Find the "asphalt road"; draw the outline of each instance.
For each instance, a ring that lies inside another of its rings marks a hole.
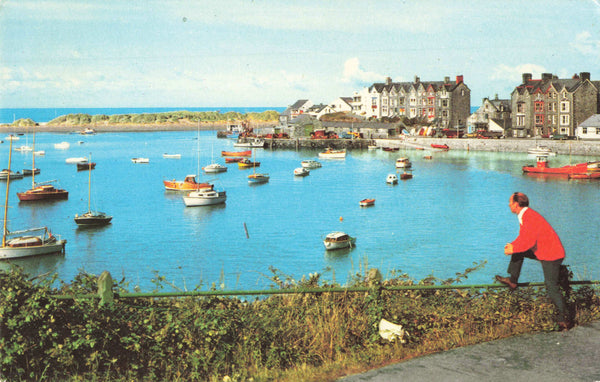
[[[568,331],[524,335],[456,349],[445,352],[422,357],[363,373],[338,379],[344,382],[424,381],[431,382],[441,381],[446,382],[456,381],[517,382],[523,381],[530,382],[542,381],[547,382],[600,382],[600,321],[590,324],[576,327]]]

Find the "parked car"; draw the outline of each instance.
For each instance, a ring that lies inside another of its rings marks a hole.
[[[573,140],[577,139],[577,137],[564,134],[555,134],[550,136],[550,139],[555,140]]]

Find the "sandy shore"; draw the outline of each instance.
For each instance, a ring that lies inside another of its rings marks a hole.
[[[84,130],[90,128],[97,132],[140,132],[163,131],[176,131],[201,130],[225,130],[227,125],[224,121],[224,123],[200,123],[200,125],[193,123],[163,124],[120,124],[74,125],[57,125],[41,124],[35,127],[35,132],[47,132],[64,133],[79,132]],[[17,127],[9,125],[0,125],[0,132],[11,133],[24,133],[33,131],[33,127]]]

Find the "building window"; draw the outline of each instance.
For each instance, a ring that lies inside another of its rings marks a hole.
[[[585,127],[582,128],[582,133],[585,134],[587,134],[587,128]]]
[[[561,108],[560,111],[563,112],[569,112],[570,110],[569,105],[569,101],[561,101],[560,108]]]
[[[542,125],[544,121],[544,116],[539,114],[536,114],[535,117],[535,121],[536,125]]]
[[[443,99],[442,102],[442,107],[448,107],[448,101],[447,99]]]
[[[521,102],[517,104],[517,112],[520,113],[524,113],[525,111],[525,107],[524,103]]]
[[[387,98],[383,98],[382,100],[382,104],[385,105],[389,104],[388,103],[388,99]]]
[[[447,110],[443,110],[442,112],[442,116],[444,117],[448,117],[448,112]]]
[[[556,110],[556,104],[555,102],[551,102],[549,103],[548,104],[548,111],[555,112]]]
[[[539,101],[534,103],[534,111],[537,112],[543,112],[543,102],[539,102]]]
[[[569,115],[561,115],[560,118],[560,124],[561,126],[565,126],[569,125]]]
[[[525,124],[525,117],[523,116],[517,116],[516,121],[517,126],[524,126]]]
[[[596,135],[600,135],[600,128],[596,128]]]

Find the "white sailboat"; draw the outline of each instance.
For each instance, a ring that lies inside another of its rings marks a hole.
[[[64,253],[66,240],[58,238],[51,233],[47,227],[42,227],[23,230],[10,232],[7,227],[8,215],[8,203],[10,180],[9,174],[6,184],[6,191],[4,211],[2,245],[0,248],[0,259],[9,259],[57,253]],[[11,141],[9,155],[8,172],[10,173],[12,150],[12,139]]]

